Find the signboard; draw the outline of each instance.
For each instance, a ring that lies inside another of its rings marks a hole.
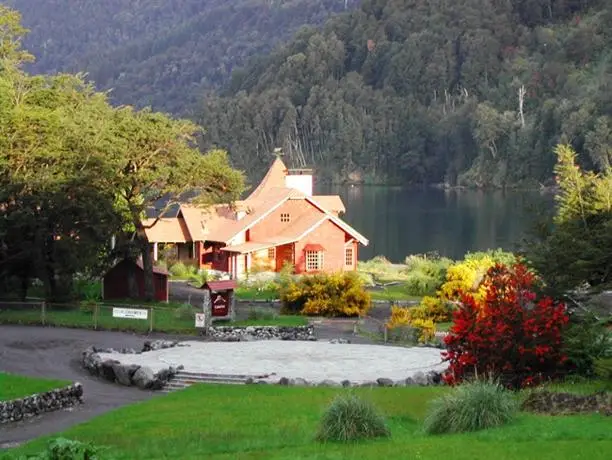
[[[212,316],[224,316],[228,315],[229,310],[228,306],[229,304],[229,300],[227,292],[225,293],[212,293]]]
[[[198,328],[204,328],[206,325],[206,317],[205,313],[196,313],[195,316],[195,327]]]
[[[148,310],[144,309],[119,308],[118,308],[114,307],[113,310],[113,317],[121,318],[136,319],[142,319],[146,320],[148,317]]]

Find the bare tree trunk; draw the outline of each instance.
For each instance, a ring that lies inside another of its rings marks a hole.
[[[155,299],[153,277],[153,262],[149,245],[149,243],[145,235],[138,234],[138,243],[141,250],[144,275],[144,292],[145,300],[152,301]]]
[[[524,103],[524,98],[526,94],[526,90],[523,84],[521,86],[518,91],[519,103],[519,112],[521,121],[521,125],[524,129],[525,125],[524,110],[523,111]]]

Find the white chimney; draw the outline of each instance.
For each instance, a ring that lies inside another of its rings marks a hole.
[[[298,190],[307,196],[312,196],[313,192],[313,173],[312,169],[289,169],[285,178],[285,186],[288,188],[296,189]]]

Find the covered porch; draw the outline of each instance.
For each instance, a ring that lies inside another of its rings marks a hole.
[[[244,277],[251,271],[270,271],[279,272],[286,263],[294,264],[295,260],[295,243],[288,243],[279,245],[275,243],[253,242],[247,242],[238,245],[228,246],[221,248],[221,252],[228,254],[228,271],[233,279]]]

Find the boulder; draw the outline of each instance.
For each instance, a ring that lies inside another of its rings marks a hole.
[[[290,380],[288,378],[284,377],[282,377],[278,382],[279,385],[287,386],[290,385]]]
[[[132,383],[136,386],[141,389],[149,389],[153,384],[155,380],[155,376],[153,370],[148,367],[141,367],[136,370],[132,377]]]
[[[293,384],[297,386],[307,386],[309,385],[308,381],[302,378],[297,378],[293,379]]]
[[[426,386],[427,384],[427,377],[424,373],[419,371],[415,373],[412,377],[414,381],[415,385]]]
[[[388,378],[378,378],[377,381],[378,386],[385,387],[392,387],[393,385],[393,380],[392,380]]]
[[[342,387],[351,387],[351,382],[348,380],[343,380],[341,383]]]
[[[126,386],[131,386],[133,382],[132,383],[132,379],[135,373],[141,366],[135,365],[114,364],[113,369],[117,383]]]
[[[341,385],[340,383],[333,380],[327,379],[325,379],[317,384],[317,386],[323,386],[336,387],[340,387]]]
[[[103,378],[114,383],[116,379],[113,366],[116,364],[119,364],[119,361],[111,360],[105,360],[100,364],[99,369],[99,375]]]
[[[416,384],[413,378],[411,377],[407,377],[404,381],[404,385],[407,386],[412,386]]]

